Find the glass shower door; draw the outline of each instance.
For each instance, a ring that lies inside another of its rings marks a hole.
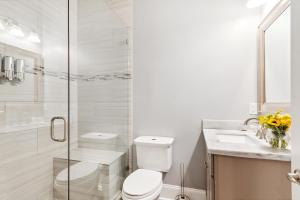
[[[68,58],[68,0],[0,0],[0,57],[1,61],[0,82],[0,200],[68,200],[68,145],[76,145],[72,138],[67,138],[69,125],[71,132],[76,133],[76,116],[69,117],[69,91],[75,88],[74,84],[69,85],[68,76],[69,63]]]
[[[131,5],[129,0],[77,0],[77,11],[75,14],[77,23],[77,31],[73,30],[77,35],[77,40],[73,41],[71,36],[72,55],[77,55],[76,60],[72,59],[73,64],[71,67],[71,85],[78,88],[77,90],[71,89],[71,113],[77,112],[78,132],[71,132],[71,138],[78,138],[78,146],[70,149],[71,166],[70,167],[70,199],[75,200],[107,200],[120,199],[123,182],[129,172],[129,148],[131,144],[130,124],[131,120],[130,112],[131,104],[131,75],[130,42],[131,18]]]

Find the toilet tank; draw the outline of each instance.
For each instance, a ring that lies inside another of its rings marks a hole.
[[[143,169],[147,169],[155,171],[168,172],[171,167],[172,163],[172,148],[174,140],[174,138],[167,137],[147,136],[142,136],[135,139],[134,142],[136,146],[137,162],[138,168]]]

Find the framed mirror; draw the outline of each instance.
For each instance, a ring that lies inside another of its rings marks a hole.
[[[258,71],[258,108],[260,112],[266,112],[280,109],[289,110],[291,99],[291,15],[290,0],[281,0],[272,10],[263,21],[258,28],[258,50],[259,54]]]

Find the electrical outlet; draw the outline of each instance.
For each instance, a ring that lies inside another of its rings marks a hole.
[[[258,113],[258,104],[256,103],[250,103],[249,106],[249,114],[252,115],[257,115]]]

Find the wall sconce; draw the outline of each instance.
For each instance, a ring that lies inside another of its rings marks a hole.
[[[25,35],[21,27],[17,25],[13,24],[12,25],[11,24],[8,32],[12,35],[18,37],[24,37]]]
[[[5,29],[5,28],[4,24],[0,19],[0,31],[6,30]]]
[[[20,24],[15,20],[11,18],[2,16],[0,16],[0,31],[5,31],[9,34],[15,37],[22,38],[26,36],[28,41],[32,42],[33,43],[41,43],[41,40],[37,32],[29,28],[24,25]]]
[[[30,33],[27,39],[28,39],[28,41],[35,43],[41,43],[41,41],[38,34],[35,32],[30,32]]]
[[[263,5],[268,1],[266,0],[248,0],[247,5],[246,4],[247,8],[254,8],[259,7]]]

